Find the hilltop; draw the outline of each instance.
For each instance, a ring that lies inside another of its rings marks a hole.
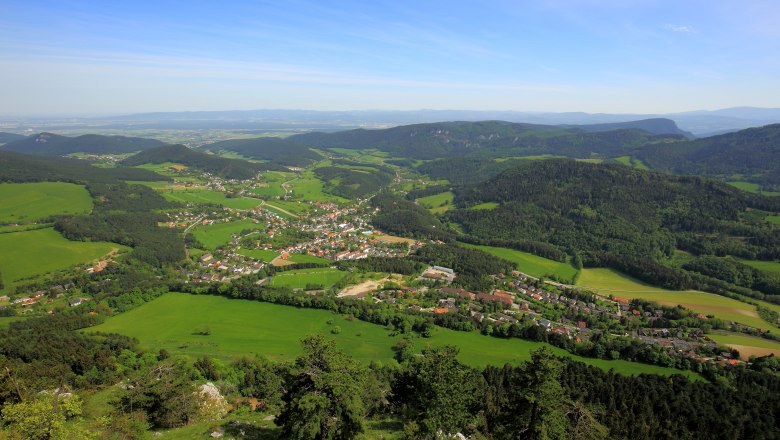
[[[260,137],[256,138],[227,140],[201,146],[198,150],[216,152],[227,151],[236,153],[248,158],[260,160],[264,160],[283,165],[300,167],[305,166],[321,158],[318,154],[311,150],[304,144],[286,139],[274,137]]]
[[[0,144],[7,143],[20,140],[25,139],[25,136],[12,133],[4,132],[0,132]]]
[[[19,182],[58,181],[83,183],[84,182],[113,182],[125,180],[134,181],[162,181],[171,179],[148,170],[133,168],[102,168],[96,167],[85,161],[77,159],[58,157],[48,157],[17,153],[5,151],[0,151],[0,181]]]
[[[275,170],[285,170],[287,169],[276,164],[264,163],[254,163],[242,160],[224,158],[192,150],[183,145],[166,145],[143,151],[120,162],[123,166],[135,166],[150,163],[163,163],[172,162],[200,169],[204,171],[230,179],[253,179],[260,171]]]
[[[165,144],[158,140],[134,137],[118,136],[109,136],[90,134],[74,137],[70,137],[49,133],[42,133],[4,144],[0,149],[20,153],[46,155],[66,155],[74,153],[115,154],[130,153],[160,146]]]
[[[399,157],[407,157],[417,159],[429,159],[464,156],[523,156],[551,154],[571,157],[586,158],[595,155],[619,155],[649,143],[664,140],[679,140],[685,137],[680,133],[654,133],[635,127],[635,123],[601,124],[597,126],[558,126],[538,125],[497,121],[477,122],[447,122],[409,125],[377,130],[358,129],[333,133],[310,133],[291,136],[292,140],[316,147],[356,149],[375,148]],[[656,129],[676,127],[672,121],[662,124],[639,121],[638,126]]]

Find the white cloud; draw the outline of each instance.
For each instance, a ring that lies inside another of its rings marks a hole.
[[[673,32],[680,33],[697,33],[696,29],[692,26],[688,25],[667,25],[666,28],[667,29]]]

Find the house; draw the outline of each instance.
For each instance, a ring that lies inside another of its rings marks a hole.
[[[77,297],[78,298],[73,298],[68,301],[68,305],[71,307],[75,307],[81,305],[84,301],[84,299]]]
[[[541,319],[536,323],[540,326],[544,327],[544,328],[549,330],[551,327],[551,322],[545,319]]]
[[[449,312],[449,309],[447,308],[434,308],[433,311],[434,314],[445,314]]]

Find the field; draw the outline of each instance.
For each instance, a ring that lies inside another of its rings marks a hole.
[[[306,263],[325,264],[329,264],[333,263],[333,261],[323,258],[312,255],[304,254],[292,254],[287,260],[296,263]]]
[[[291,195],[293,199],[305,201],[312,201],[333,202],[338,203],[345,202],[348,200],[338,196],[327,194],[323,191],[323,182],[315,177],[311,172],[303,172],[300,177],[290,182],[288,186],[291,190]]]
[[[60,182],[40,182],[38,183],[6,183],[0,184],[0,224],[7,223],[28,223],[57,214],[77,214],[90,212],[93,206],[91,197],[84,186]]]
[[[429,209],[434,214],[441,214],[454,207],[452,203],[454,196],[452,192],[445,192],[416,199],[421,205]]]
[[[524,252],[506,248],[465,244],[465,246],[482,250],[493,255],[510,261],[516,264],[519,271],[535,277],[541,277],[547,274],[552,274],[562,279],[572,279],[577,271],[571,264],[548,259]]]
[[[467,209],[476,210],[492,210],[499,206],[497,203],[493,202],[487,202],[479,204],[473,206]]]
[[[780,273],[780,262],[763,261],[753,260],[740,260],[741,263],[745,264],[761,271],[773,273]]]
[[[762,191],[759,184],[747,182],[739,181],[729,181],[728,184],[744,191],[754,193],[761,194],[767,196],[776,196],[780,195],[780,192],[766,191]]]
[[[707,335],[712,339],[720,344],[726,345],[739,351],[742,358],[746,360],[752,355],[761,356],[772,354],[776,356],[780,356],[780,343],[774,341],[759,337],[736,333],[717,331]]]
[[[261,230],[265,229],[265,225],[258,225],[248,219],[244,219],[239,221],[214,223],[210,225],[200,225],[193,228],[190,233],[208,249],[214,249],[229,242],[232,238],[232,234],[237,234],[244,230],[250,229]]]
[[[0,268],[5,286],[4,291],[10,291],[17,281],[25,278],[34,277],[50,272],[67,268],[74,265],[88,263],[109,253],[113,249],[123,250],[128,248],[117,244],[102,242],[84,242],[67,240],[52,228],[44,228],[30,231],[0,234]]]
[[[394,363],[391,347],[400,339],[400,335],[393,336],[384,327],[356,320],[349,320],[325,310],[303,309],[273,304],[211,296],[198,296],[176,293],[170,293],[149,303],[109,319],[103,324],[85,331],[116,332],[137,338],[145,350],[156,351],[163,347],[173,354],[196,356],[207,354],[216,357],[229,358],[250,354],[263,354],[273,360],[289,360],[301,352],[298,341],[309,334],[322,333],[332,338],[351,356],[364,363],[375,361]],[[502,339],[486,337],[474,332],[464,333],[436,327],[430,339],[417,339],[412,343],[420,349],[426,346],[457,345],[460,349],[460,360],[472,366],[501,365],[529,360],[530,352],[545,344],[514,339]],[[677,373],[697,378],[693,373],[637,363],[579,358],[554,348],[555,353],[624,374],[654,373],[667,375]],[[198,335],[206,326],[211,331],[208,336]],[[331,332],[337,326],[341,329],[337,334]]]
[[[776,225],[780,225],[780,216],[772,215],[770,215],[765,218],[767,222],[769,222]]]
[[[309,268],[282,272],[277,274],[272,277],[269,283],[271,286],[284,287],[288,287],[294,289],[298,288],[301,289],[305,288],[307,284],[319,284],[323,285],[325,289],[329,288],[346,276],[346,272],[331,268]]]
[[[679,304],[695,312],[713,316],[728,321],[733,321],[754,327],[763,329],[780,330],[760,318],[754,306],[727,297],[698,291],[672,291],[648,285],[609,269],[583,269],[576,285],[592,289],[605,295],[610,294],[627,298],[637,298],[656,302],[662,305],[675,306]]]
[[[280,208],[292,214],[297,215],[303,214],[307,212],[310,207],[310,205],[304,203],[276,200],[272,201],[268,203],[274,207]]]
[[[281,197],[285,195],[285,191],[281,186],[280,182],[265,182],[262,187],[254,188],[250,191],[262,197]]]
[[[270,262],[279,255],[277,252],[269,250],[251,249],[244,249],[242,248],[237,251],[238,254],[246,256],[266,263]]]
[[[215,204],[224,206],[230,208],[245,210],[255,208],[261,204],[261,199],[245,198],[227,198],[224,193],[203,189],[198,189],[194,190],[160,191],[161,195],[170,201],[183,203],[204,204]]]
[[[637,168],[643,170],[649,170],[649,168],[640,160],[636,158],[629,156],[622,156],[618,157],[613,158],[619,162],[625,165]]]

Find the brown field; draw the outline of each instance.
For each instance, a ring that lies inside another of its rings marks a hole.
[[[775,349],[763,347],[750,346],[744,345],[732,344],[728,344],[728,346],[735,349],[739,351],[740,358],[744,360],[748,360],[750,356],[754,355],[758,357],[765,356],[772,354],[776,356],[780,356],[780,349]]]
[[[385,234],[383,235],[379,235],[374,238],[378,240],[390,243],[399,243],[404,242],[410,244],[414,244],[415,240],[407,238],[399,237]]]
[[[272,265],[278,267],[297,264],[293,262],[285,259],[277,258],[273,261]]]

